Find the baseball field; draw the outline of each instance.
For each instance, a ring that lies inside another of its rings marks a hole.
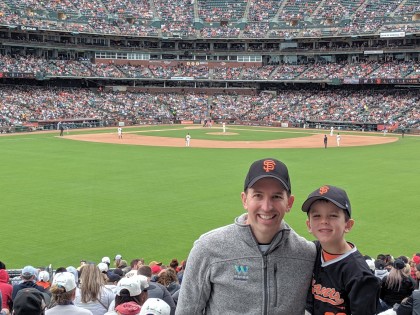
[[[328,184],[340,186],[348,192],[356,225],[347,236],[347,240],[354,242],[363,254],[375,256],[380,253],[388,253],[395,256],[412,254],[420,251],[417,235],[420,221],[419,197],[420,159],[420,137],[373,133],[340,132],[341,142],[338,148],[334,137],[329,137],[329,131],[302,129],[232,126],[228,126],[226,134],[219,125],[212,128],[177,125],[165,126],[158,125],[124,129],[123,139],[118,139],[116,128],[99,130],[71,130],[59,138],[59,131],[0,136],[1,169],[1,244],[0,259],[10,268],[20,268],[29,264],[36,266],[78,266],[81,259],[99,262],[101,257],[119,254],[129,261],[142,256],[146,261],[159,260],[168,263],[172,258],[185,259],[195,239],[208,230],[232,223],[234,218],[243,212],[240,196],[248,167],[256,159],[272,157],[282,160],[289,167],[295,203],[286,220],[296,231],[309,239],[313,238],[306,230],[305,215],[300,208],[306,196],[319,185]],[[191,136],[191,147],[185,148],[184,138],[188,131]],[[328,150],[323,147],[323,135],[328,134]]]

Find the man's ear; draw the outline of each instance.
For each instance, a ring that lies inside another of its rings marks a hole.
[[[244,209],[247,209],[247,194],[244,192],[241,193],[241,198]]]

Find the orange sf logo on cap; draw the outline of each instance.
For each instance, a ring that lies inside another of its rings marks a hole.
[[[274,170],[276,165],[274,161],[272,160],[265,160],[263,163],[263,170],[264,168],[265,172],[269,172]]]
[[[327,186],[322,186],[319,190],[319,192],[321,195],[326,194],[329,190],[330,188]]]

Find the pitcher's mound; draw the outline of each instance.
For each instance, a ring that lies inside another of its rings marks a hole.
[[[224,132],[226,133],[220,132],[211,132],[206,134],[213,135],[238,135],[238,133],[230,132]]]

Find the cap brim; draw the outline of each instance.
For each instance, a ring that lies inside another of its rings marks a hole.
[[[261,175],[257,177],[256,177],[251,181],[248,184],[246,188],[250,188],[251,187],[259,180],[263,178],[272,178],[276,179],[281,182],[281,183],[287,191],[290,191],[290,189],[286,183],[283,180],[276,176],[270,175]]]
[[[349,213],[348,208],[343,205],[329,198],[321,196],[316,196],[309,198],[303,203],[302,207],[302,211],[307,212],[309,211],[311,206],[315,201],[320,200],[327,200],[331,202],[341,209],[346,210],[348,214]]]

